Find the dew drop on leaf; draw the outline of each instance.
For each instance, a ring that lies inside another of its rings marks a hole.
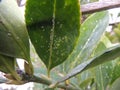
[[[41,26],[42,29],[44,29],[44,26]]]
[[[84,30],[87,28],[83,27],[83,31]]]
[[[37,43],[37,40],[34,41]]]
[[[63,24],[60,24],[60,28],[62,28]]]
[[[11,36],[11,33],[8,33],[8,36]]]
[[[18,36],[17,39],[20,39]]]

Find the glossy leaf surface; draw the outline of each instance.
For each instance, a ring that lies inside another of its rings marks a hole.
[[[21,58],[25,59],[28,63],[25,66],[29,67],[29,72],[27,70],[27,74],[28,73],[33,73],[32,65],[30,60],[29,49],[29,41],[28,34],[26,28],[25,21],[24,23],[24,18],[15,0],[7,1],[9,0],[1,0],[0,5],[0,54],[3,55],[12,57],[17,58]],[[29,66],[28,64],[29,62]]]
[[[66,72],[67,72],[74,68],[74,67],[82,62],[83,62],[89,59],[94,50],[98,44],[99,41],[105,30],[108,25],[109,20],[108,13],[109,12],[104,11],[106,12],[101,12],[93,14],[86,19],[82,24],[80,30],[80,35],[76,46],[74,50],[71,55],[67,58],[66,62],[63,66],[64,70],[66,70]],[[68,66],[67,64],[68,62]],[[69,66],[71,67],[68,67]]]
[[[48,69],[48,71],[54,67],[60,64],[64,61],[66,60],[66,59],[73,50],[79,35],[80,23],[80,9],[79,0],[39,0],[29,0],[27,1],[26,10],[26,21],[28,30],[30,37],[31,40],[39,56],[45,64]]]
[[[110,81],[112,69],[113,69],[112,62],[109,62],[102,64],[98,66],[93,69],[94,71],[94,75],[97,89],[100,90],[106,90],[106,88]],[[105,48],[106,50],[108,46],[107,45],[105,46],[106,45],[102,42],[100,42],[96,49],[94,53],[94,57],[95,56],[99,54],[105,50]],[[104,37],[103,39],[105,39]]]
[[[77,74],[82,72],[88,69],[96,66],[106,62],[109,61],[114,60],[114,59],[119,57],[120,55],[120,45],[116,45],[116,46],[110,48],[103,53],[93,58],[92,59],[85,62],[79,65],[75,68],[69,73],[68,72],[68,76],[67,74],[62,80],[59,81],[61,82],[74,76],[77,75]]]
[[[20,10],[19,9],[15,0],[10,0],[12,1],[6,0],[1,0],[0,5],[0,54],[12,57],[23,58],[27,60],[29,60],[29,46],[28,33],[27,33],[24,21],[23,15],[22,15]]]

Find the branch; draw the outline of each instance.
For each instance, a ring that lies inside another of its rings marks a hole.
[[[31,82],[40,83],[45,85],[49,85],[48,86],[52,84],[54,83],[52,82],[55,82],[50,79],[44,76],[36,77],[38,76],[32,76],[30,77],[28,82]],[[77,88],[70,85],[67,85],[63,83],[61,83],[59,84],[55,87],[60,88],[67,90],[81,90]]]
[[[81,8],[82,14],[91,14],[92,13],[101,11],[110,9],[120,7],[120,0],[108,0],[106,1],[101,1],[87,4],[83,5],[81,5]]]
[[[56,81],[54,81],[47,77],[43,75],[40,76],[40,77],[33,75],[34,76],[26,74],[23,72],[21,73],[22,79],[22,81],[25,83],[31,82],[40,83],[45,85],[49,85],[48,86],[54,83]],[[55,87],[60,88],[67,90],[81,90],[77,88],[70,85],[66,85],[65,83],[59,83],[61,84],[57,84],[57,86]]]

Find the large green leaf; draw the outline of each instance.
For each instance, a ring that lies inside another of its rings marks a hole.
[[[120,45],[115,45],[117,46],[114,46],[106,50],[101,54],[93,58],[92,59],[85,62],[81,64],[76,67],[62,79],[58,82],[61,82],[74,76],[88,69],[96,66],[109,61],[113,60],[118,57],[120,56]]]
[[[80,23],[80,9],[79,0],[28,0],[26,4],[26,12],[25,17],[26,15],[26,21],[29,34],[32,42],[38,54],[42,60],[45,64],[48,69],[48,71],[54,67],[60,64],[64,61],[66,60],[66,59],[73,50],[79,35]]]
[[[2,54],[8,56],[20,58],[29,59],[29,43],[28,36],[25,25],[23,15],[21,14],[19,9],[15,0],[7,1],[9,0],[2,0],[0,3],[0,54]]]
[[[8,56],[18,58],[22,58],[29,62],[31,68],[32,68],[31,61],[30,63],[29,47],[29,40],[28,35],[25,24],[23,15],[21,13],[20,9],[19,9],[17,4],[15,0],[1,0],[0,5],[0,54]]]
[[[101,12],[93,14],[87,18],[81,26],[80,30],[80,34],[76,47],[70,56],[67,58],[66,63],[63,64],[63,67],[66,72],[67,72],[73,68],[77,65],[84,61],[88,60],[90,57],[93,51],[96,47],[97,46],[99,41],[105,30],[108,25],[109,20],[108,13],[109,12],[103,11],[105,12]],[[69,66],[71,67],[68,67]]]

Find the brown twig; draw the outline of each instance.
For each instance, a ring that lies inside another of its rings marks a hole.
[[[120,7],[120,0],[108,0],[106,1],[96,2],[83,5],[81,5],[81,8],[82,14],[91,14],[92,13],[101,11],[110,9]]]

